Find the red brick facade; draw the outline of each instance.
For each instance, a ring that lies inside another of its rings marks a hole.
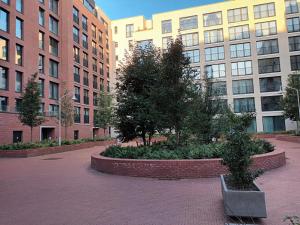
[[[98,171],[111,174],[126,176],[160,178],[176,179],[185,178],[198,178],[215,177],[228,172],[225,166],[221,165],[221,159],[186,160],[145,160],[123,159],[116,159],[104,157],[94,153],[91,158],[91,164],[92,168]],[[273,152],[266,154],[254,156],[253,161],[252,169],[256,169],[271,170],[285,165],[286,161],[284,151],[277,150]]]

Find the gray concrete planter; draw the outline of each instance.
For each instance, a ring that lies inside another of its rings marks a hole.
[[[227,216],[241,217],[262,218],[266,218],[267,216],[265,198],[265,194],[254,182],[254,184],[258,191],[246,191],[230,190],[227,186],[223,174],[221,177],[221,184],[224,206],[224,211]]]

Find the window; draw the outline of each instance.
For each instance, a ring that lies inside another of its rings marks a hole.
[[[49,116],[54,116],[54,117],[58,116],[59,106],[58,105],[50,104],[49,107]]]
[[[172,20],[165,20],[163,21],[162,22],[162,33],[164,34],[173,32],[172,31]]]
[[[111,82],[107,81],[107,91],[109,94],[110,90],[110,83]]]
[[[43,55],[39,55],[38,62],[38,69],[40,74],[44,74],[44,70],[45,66],[44,59],[45,57]]]
[[[98,87],[97,76],[93,76],[93,87],[94,89],[98,89]]]
[[[73,69],[74,81],[78,83],[80,83],[80,69],[78,67],[74,66]]]
[[[94,55],[97,55],[97,51],[96,42],[92,41],[92,51]]]
[[[203,15],[203,17],[204,27],[215,26],[213,25],[218,25],[222,24],[222,12],[214,12],[216,13],[211,13]]]
[[[200,79],[200,67],[194,67],[192,68],[191,69],[191,73],[195,80],[196,79]]]
[[[58,84],[53,82],[50,82],[49,85],[49,98],[52,99],[58,100],[59,93],[58,88]]]
[[[233,84],[233,93],[234,95],[245,94],[249,94],[254,93],[253,81],[252,79],[249,79],[245,80],[237,80],[233,81],[232,86]]]
[[[39,25],[44,26],[45,26],[45,13],[43,9],[39,8]]]
[[[21,14],[23,11],[23,0],[16,0],[16,11],[20,12]]]
[[[74,46],[73,47],[73,58],[75,62],[80,63],[80,57],[79,48],[78,48]]]
[[[80,88],[75,86],[74,88],[75,98],[75,102],[80,103]]]
[[[224,46],[218,46],[220,47],[206,48],[205,51],[205,59],[206,61],[210,61],[223,60],[225,57],[224,50]]]
[[[40,97],[44,97],[44,79],[39,79],[39,85]]]
[[[23,141],[23,131],[13,131],[13,143],[19,143]]]
[[[92,24],[91,31],[92,29],[92,36],[95,40],[96,38],[96,26]]]
[[[126,37],[128,38],[132,37],[134,30],[134,25],[132,24],[127,24],[126,27]]]
[[[22,99],[15,99],[15,112],[20,112],[21,105],[22,101]]]
[[[74,107],[74,123],[80,123],[80,107]],[[78,134],[76,135],[75,136],[75,130],[74,133],[74,137],[77,137],[78,140],[78,135],[79,131],[76,132]]]
[[[227,91],[226,82],[211,82],[210,85],[211,91],[213,96],[218,96],[227,95]]]
[[[79,23],[79,13],[78,8],[77,10],[74,6],[73,9],[73,22],[77,23],[78,25]]]
[[[200,51],[198,50],[189,50],[191,51],[187,51],[183,52],[184,56],[187,58],[189,58],[190,62],[193,63],[199,63],[200,61]]]
[[[79,44],[79,30],[75,27],[73,27],[73,41],[74,41]]]
[[[261,97],[262,111],[280,111],[282,110],[281,99],[282,101],[282,96],[270,96],[266,97]]]
[[[212,78],[222,78],[226,77],[226,75],[225,64],[218,64],[214,65],[209,65],[205,67],[205,72],[207,76],[207,78],[211,79]]]
[[[89,91],[84,89],[84,104],[88,105],[89,103]]]
[[[83,84],[87,86],[89,86],[89,79],[88,72],[87,71],[83,71]]]
[[[83,0],[83,3],[86,8],[91,12],[93,13],[94,11],[94,7],[90,2],[92,1],[87,0]]]
[[[255,19],[257,19],[269,17],[275,16],[275,4],[273,3],[269,3],[267,4],[263,4],[254,6],[254,15]]]
[[[137,43],[138,47],[144,49],[152,45],[153,44],[153,40],[145,40],[141,41],[138,41]]]
[[[8,111],[8,98],[3,96],[0,96],[0,111],[4,112]]]
[[[15,86],[15,92],[20,93],[22,92],[23,78],[23,74],[20,72],[16,71],[16,75]]]
[[[100,91],[104,91],[104,79],[100,78]]]
[[[296,51],[300,51],[300,36],[295,36],[293,37],[289,37],[289,51],[291,52]]]
[[[45,105],[46,104],[42,103],[40,105],[39,113],[42,115],[46,114],[45,113]]]
[[[53,13],[58,14],[58,0],[49,0],[49,8]]]
[[[88,21],[87,17],[83,15],[82,18],[82,26],[83,30],[88,31]]]
[[[16,44],[15,60],[15,64],[21,66],[23,65],[23,46]]]
[[[103,32],[99,30],[98,33],[98,39],[101,44],[103,41]]]
[[[198,33],[194,33],[190,34],[187,34],[181,35],[183,45],[185,46],[183,47],[189,47],[199,45],[199,40]]]
[[[273,35],[277,34],[277,28],[276,21],[271,21],[269,22],[264,22],[255,24],[256,30],[256,36],[259,37],[271,35]]]
[[[224,41],[223,34],[223,29],[216,29],[218,30],[214,30],[206,31],[204,33],[205,43],[208,44],[220,42],[223,42]]]
[[[164,50],[168,49],[169,46],[172,41],[172,37],[163,37],[162,40],[162,49]]]
[[[252,73],[252,61],[241,61],[243,62],[239,62],[231,63],[232,71],[232,76],[238,76],[251,75]]]
[[[85,124],[89,124],[89,109],[85,108],[84,111],[84,122]]]
[[[297,13],[299,12],[297,0],[285,0],[285,6],[286,14],[290,14]]]
[[[88,54],[84,53],[83,54],[83,66],[87,67],[88,69]]]
[[[291,70],[294,71],[298,71],[300,68],[300,55],[294,55],[296,56],[292,56],[290,57],[291,65]]]
[[[190,17],[180,18],[180,30],[183,30],[194,29],[198,28],[198,17],[196,16],[192,16]]]
[[[1,0],[2,2],[8,5],[9,5],[9,0]]]
[[[82,34],[82,44],[85,49],[88,49],[88,36],[84,34]]]
[[[10,31],[9,30],[9,13],[3,9],[1,7],[0,10],[0,30],[2,30],[6,32]]]
[[[281,87],[282,87],[281,78],[282,77],[268,77],[266,78],[260,78],[260,92],[264,93],[265,92],[275,92],[280,91]]]
[[[50,32],[54,33],[54,34],[58,35],[58,21],[54,18],[51,16],[50,15],[49,22],[49,28]]]
[[[247,57],[251,56],[251,47],[250,43],[241,43],[243,44],[238,44],[230,45],[230,52],[231,58],[236,58]]]
[[[55,56],[58,56],[58,41],[50,37],[49,52],[51,54]]]
[[[287,19],[287,29],[289,33],[294,32],[299,32],[300,30],[300,18],[298,17],[293,17],[295,18],[291,18]]]
[[[15,34],[17,38],[22,39],[23,39],[23,21],[21,19],[17,18],[16,19],[16,27]]]
[[[0,35],[0,60],[3,60],[8,61],[8,40],[3,38]]]
[[[53,77],[58,78],[58,64],[59,66],[58,62],[55,61],[50,59],[49,62],[49,75]]]
[[[100,75],[102,75],[103,77],[104,73],[104,67],[103,63],[100,63]]]
[[[237,113],[256,112],[255,111],[255,103],[254,98],[242,98],[238,99],[234,99],[234,112]]]
[[[263,116],[263,126],[264,132],[269,133],[271,133],[281,131],[285,131],[286,129],[285,124],[285,120],[284,116]]]
[[[44,4],[44,1],[46,0],[37,0],[42,4]]]
[[[251,123],[249,127],[247,128],[247,132],[250,133],[257,133],[257,125],[256,118],[257,117],[253,118]]]
[[[97,60],[98,59],[94,58],[92,60],[92,67],[94,72],[97,72]]]
[[[269,40],[259,41],[256,43],[257,49],[257,54],[260,55],[272,54],[277,53],[279,52],[278,39],[273,39]]]
[[[39,32],[39,48],[43,50],[44,50],[44,33],[40,31]]]
[[[8,69],[1,66],[0,67],[0,90],[8,90]]]
[[[229,38],[232,42],[232,40],[236,40],[249,39],[250,38],[249,25],[245,25],[241,26],[231,27],[229,29]]]
[[[116,26],[114,26],[114,34],[118,34],[118,27]]]
[[[240,8],[228,10],[228,22],[231,23],[237,22],[244,21],[248,20],[248,11],[247,7],[243,7],[245,8]]]
[[[260,59],[258,60],[259,74],[270,73],[276,72],[280,72],[280,59],[278,58],[269,58],[267,59]]]

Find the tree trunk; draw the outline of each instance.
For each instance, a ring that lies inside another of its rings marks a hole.
[[[147,144],[146,136],[144,132],[142,134],[142,138],[144,146],[148,145]]]
[[[31,128],[31,141],[32,143],[33,136],[32,135],[33,129],[32,125],[30,128]]]

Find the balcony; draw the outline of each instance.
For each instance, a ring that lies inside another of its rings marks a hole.
[[[74,117],[74,123],[80,123],[81,122],[80,119],[80,114],[75,114]]]
[[[89,97],[88,96],[84,96],[84,104],[89,105]]]
[[[78,74],[74,74],[74,81],[78,83],[80,83],[80,75]]]
[[[83,59],[83,66],[87,67],[88,69],[88,60],[87,59]]]
[[[89,86],[89,79],[87,77],[83,77],[83,84],[87,86]]]
[[[85,124],[89,124],[89,116],[85,115],[84,116],[84,122]]]
[[[73,15],[73,21],[77,24],[79,24],[79,17],[75,15]]]

